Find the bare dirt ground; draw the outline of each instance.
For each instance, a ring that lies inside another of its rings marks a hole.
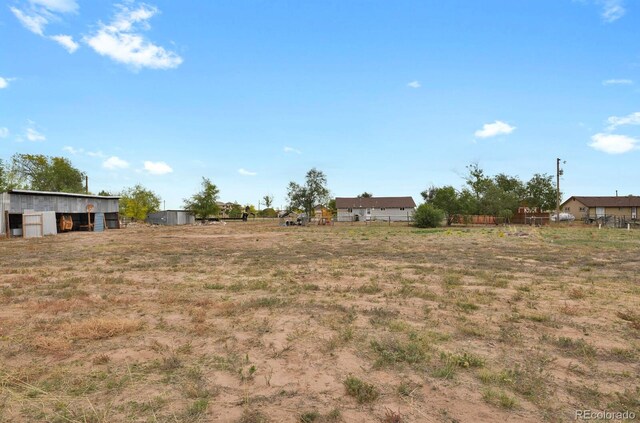
[[[498,227],[421,230],[404,226],[277,227],[273,222],[197,227],[136,227],[96,234],[72,233],[36,240],[1,240],[0,252],[0,421],[107,422],[172,422],[195,421],[232,422],[506,422],[573,421],[577,409],[640,412],[640,231],[563,228]]]

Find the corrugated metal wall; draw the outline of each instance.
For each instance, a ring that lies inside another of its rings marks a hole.
[[[6,195],[10,196],[10,213],[16,213],[21,214],[24,210],[47,211],[52,211],[60,213],[87,213],[86,205],[92,204],[94,213],[100,212],[104,213],[119,212],[119,199],[107,199],[50,195],[40,194],[31,194],[11,193]]]
[[[5,211],[9,209],[9,194],[7,193],[0,193],[0,234],[7,236],[6,235],[6,228],[5,215]]]
[[[168,211],[163,211],[149,214],[146,221],[151,224],[172,226],[194,224],[195,222],[195,217],[190,213],[185,211],[171,210],[166,210]]]

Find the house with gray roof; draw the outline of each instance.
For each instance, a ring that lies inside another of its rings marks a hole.
[[[373,221],[377,220],[394,222],[399,221],[412,221],[416,205],[412,197],[408,196],[404,197],[336,197],[337,222],[369,221]]]

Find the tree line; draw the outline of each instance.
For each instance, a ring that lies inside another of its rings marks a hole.
[[[465,185],[458,189],[450,185],[430,187],[421,192],[424,203],[417,208],[414,218],[419,226],[434,226],[445,220],[448,226],[465,216],[474,215],[491,215],[509,220],[520,205],[543,210],[551,210],[555,207],[557,191],[552,175],[536,173],[527,181],[502,173],[490,177],[476,162],[466,166],[467,173],[464,177]],[[0,192],[15,189],[76,193],[84,193],[86,174],[73,166],[69,159],[35,154],[15,154],[8,163],[0,159]],[[332,200],[327,185],[327,176],[320,170],[313,168],[306,172],[304,183],[290,182],[287,188],[288,209],[304,212],[311,216],[316,205],[324,205],[335,211],[335,200]],[[159,210],[161,201],[158,194],[138,184],[115,194],[120,196],[120,212],[122,216],[137,220],[144,220],[148,214]],[[218,215],[221,211],[218,202],[220,189],[209,179],[203,176],[200,191],[183,201],[183,207],[200,219]],[[277,213],[273,207],[273,195],[267,194],[262,199],[266,208],[257,212],[253,205],[233,204],[226,212],[229,217],[239,217],[244,213],[268,217],[276,217]],[[364,192],[358,197],[372,197],[371,192]],[[112,193],[101,191],[98,195],[111,195]]]

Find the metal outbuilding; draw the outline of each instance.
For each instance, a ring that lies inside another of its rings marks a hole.
[[[103,196],[84,194],[24,190],[12,190],[0,194],[0,235],[5,236],[39,236],[69,230],[86,230],[115,229],[119,228],[119,196]],[[51,227],[52,219],[56,223]]]
[[[188,225],[195,224],[195,216],[191,212],[184,210],[166,210],[162,211],[148,214],[146,221],[151,224],[158,225],[165,225],[169,226],[182,225]]]

